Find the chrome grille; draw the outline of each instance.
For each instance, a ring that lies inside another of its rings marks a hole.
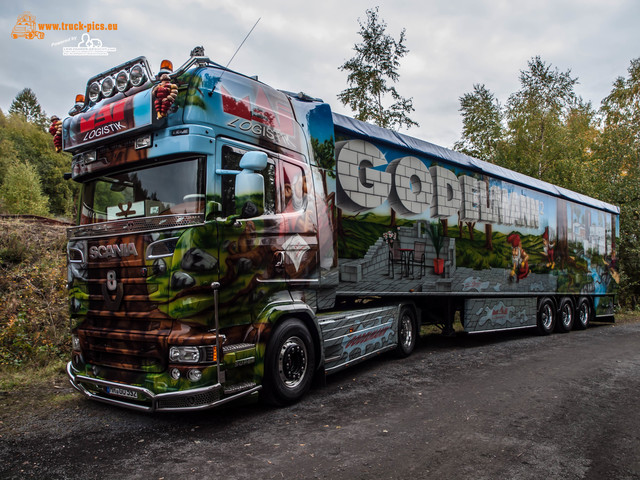
[[[78,226],[67,229],[67,237],[70,239],[74,238],[110,235],[120,235],[133,232],[152,231],[181,227],[199,224],[204,222],[204,214],[185,214],[183,215],[170,215],[153,217],[135,218],[124,220],[118,220]]]

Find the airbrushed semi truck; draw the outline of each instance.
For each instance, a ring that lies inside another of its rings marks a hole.
[[[186,63],[176,70],[166,61],[155,76],[143,56],[94,76],[59,130],[64,150],[73,154],[71,178],[82,185],[76,226],[68,229],[68,282],[73,354],[67,372],[74,387],[91,399],[144,411],[202,410],[242,398],[260,396],[270,404],[285,405],[299,400],[315,381],[322,382],[326,375],[389,350],[402,357],[412,354],[422,325],[437,325],[446,334],[458,329],[469,333],[528,328],[547,334],[586,328],[592,320],[612,320],[618,281],[616,249],[619,226],[617,207],[417,139],[331,112],[330,105],[303,93],[283,92],[213,62],[196,49]]]

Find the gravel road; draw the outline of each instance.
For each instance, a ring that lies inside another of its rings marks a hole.
[[[597,325],[585,330],[539,338],[532,330],[445,338],[433,335],[424,338],[412,356],[401,360],[385,355],[328,378],[326,387],[313,389],[301,403],[285,409],[271,409],[258,404],[240,405],[194,414],[166,414],[146,415],[92,402],[70,393],[70,386],[60,388],[64,400],[45,404],[9,395],[0,398],[0,406],[24,402],[25,407],[0,417],[0,478],[141,479],[205,478],[246,479],[406,479],[410,478],[529,479],[551,478],[574,479],[640,479],[640,322],[621,325]]]

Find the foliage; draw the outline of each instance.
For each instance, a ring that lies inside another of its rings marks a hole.
[[[603,118],[603,128],[595,146],[595,164],[593,170],[593,194],[620,206],[620,237],[619,252],[621,276],[621,296],[631,308],[636,308],[640,303],[640,236],[640,170],[640,58],[631,61],[626,78],[620,77],[615,80],[610,94],[604,99],[600,110]]]
[[[32,165],[37,170],[42,186],[42,193],[48,198],[48,210],[54,215],[71,217],[75,198],[79,189],[77,184],[64,180],[63,174],[70,170],[71,158],[70,154],[63,154],[55,153],[51,136],[19,115],[11,115],[7,117],[0,113],[0,180],[4,180],[4,173],[15,160]]]
[[[520,172],[620,206],[620,235],[616,250],[621,276],[620,301],[634,308],[640,304],[640,203],[640,59],[631,60],[627,77],[616,78],[610,94],[604,99],[598,112],[575,94],[575,86],[578,82],[569,70],[562,72],[543,62],[539,56],[528,61],[528,68],[520,73],[520,90],[510,95],[503,109],[492,94],[482,85],[474,85],[474,91],[460,97],[463,128],[461,139],[455,144],[456,149]]]
[[[499,103],[492,92],[487,89],[485,85],[475,84],[473,93],[467,93],[459,98],[463,125],[462,139],[454,144],[454,149],[485,161],[491,162],[495,160],[497,148],[503,134],[502,121],[503,114]]]
[[[440,252],[444,244],[443,227],[440,221],[437,222],[431,222],[427,229],[427,233],[434,247],[436,254],[436,258],[440,258]]]
[[[15,97],[9,109],[9,114],[23,117],[28,122],[38,126],[42,130],[48,129],[48,120],[38,101],[35,93],[29,88],[25,88]]]
[[[32,165],[18,161],[14,161],[8,166],[3,183],[0,187],[0,196],[3,202],[3,209],[10,214],[29,214],[47,216],[49,213],[47,206],[48,202],[47,198],[43,195],[39,177],[35,169]]]
[[[598,135],[595,112],[589,103],[578,97],[574,90],[578,80],[571,76],[570,70],[562,72],[546,63],[537,55],[528,62],[528,68],[520,72],[520,90],[510,95],[504,108],[484,85],[474,85],[474,91],[460,97],[463,128],[461,139],[455,143],[454,148],[470,155],[567,188],[584,191],[590,190],[590,176],[582,174],[592,163],[592,147]]]
[[[399,79],[399,60],[409,52],[405,45],[405,28],[397,41],[390,35],[386,33],[386,23],[378,18],[378,7],[366,10],[367,18],[366,24],[359,19],[361,43],[353,45],[356,55],[344,63],[339,69],[348,72],[347,81],[349,87],[338,94],[338,99],[357,113],[356,118],[362,121],[371,121],[379,126],[386,128],[419,126],[407,115],[414,110],[412,99],[400,96],[395,87],[388,85],[388,80],[396,84]],[[388,94],[393,102],[390,106],[383,101]]]
[[[0,366],[19,366],[29,364],[45,364],[55,357],[64,357],[68,355],[68,309],[66,295],[65,241],[65,227],[20,220],[0,220],[0,318]]]

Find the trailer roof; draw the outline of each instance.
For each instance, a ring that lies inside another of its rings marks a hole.
[[[619,207],[561,187],[528,176],[469,156],[401,133],[357,120],[334,112],[333,121],[336,126],[357,135],[378,140],[396,146],[430,156],[451,164],[527,187],[555,196],[619,215]]]

